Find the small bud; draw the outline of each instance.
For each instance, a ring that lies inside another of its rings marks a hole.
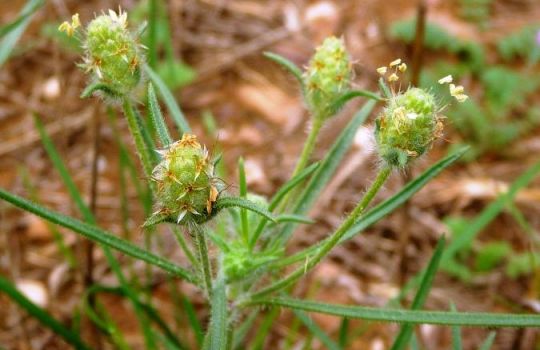
[[[315,115],[321,116],[325,118],[332,116],[331,106],[341,94],[348,90],[350,84],[351,72],[351,67],[349,55],[344,46],[343,40],[331,36],[324,41],[310,61],[309,66],[304,75],[304,81],[306,88],[306,100],[309,107]]]
[[[146,223],[156,223],[162,221],[171,221],[180,224],[191,222],[202,223],[210,219],[214,213],[213,208],[219,194],[214,184],[213,167],[209,159],[208,151],[200,145],[194,135],[184,134],[181,140],[174,143],[167,149],[158,151],[162,156],[162,160],[155,168],[152,175],[152,179],[156,184],[157,210]]]
[[[121,96],[129,94],[138,86],[142,79],[142,71],[141,66],[144,61],[144,57],[142,53],[142,47],[137,40],[127,29],[127,13],[120,10],[118,14],[110,9],[107,16],[104,14],[97,17],[89,23],[86,29],[86,36],[83,47],[86,53],[82,66],[88,73],[93,73],[94,79],[93,83],[99,83],[104,84],[116,94]]]
[[[433,141],[438,135],[441,124],[437,115],[438,108],[434,96],[422,89],[416,88],[411,88],[403,93],[399,93],[390,99],[386,108],[377,119],[375,132],[379,153],[382,159],[390,166],[403,168],[414,159],[422,155],[430,148]]]

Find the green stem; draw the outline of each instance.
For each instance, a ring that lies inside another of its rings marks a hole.
[[[382,186],[386,181],[391,173],[391,168],[387,166],[380,170],[375,180],[366,194],[341,225],[319,249],[314,257],[307,260],[305,264],[294,271],[286,277],[255,293],[251,297],[252,300],[282,289],[290,286],[320,262],[339,242],[343,236],[354,224],[373,199]]]
[[[318,116],[314,116],[312,126],[309,134],[299,159],[293,172],[290,178],[294,177],[305,168],[313,151],[315,147],[317,138],[320,131],[324,123],[325,118]]]
[[[142,130],[142,126],[139,122],[134,110],[131,100],[128,98],[124,98],[123,105],[123,110],[127,120],[129,128],[134,140],[138,155],[140,159],[146,176],[149,177],[151,176],[153,168],[151,159],[152,159],[150,152],[144,140]]]
[[[204,287],[206,290],[208,298],[210,299],[212,295],[212,277],[211,264],[209,259],[207,242],[205,233],[201,226],[194,223],[191,227],[196,240],[196,243],[199,256],[199,263],[201,267],[202,278],[204,282]]]
[[[302,151],[298,161],[293,172],[290,177],[292,179],[297,175],[306,167],[313,152],[315,147],[318,135],[324,123],[325,117],[318,114],[313,116],[313,122],[307,139],[305,143]],[[289,200],[291,196],[291,191],[285,197],[276,212],[283,212],[287,207]],[[296,191],[292,191],[293,194]]]

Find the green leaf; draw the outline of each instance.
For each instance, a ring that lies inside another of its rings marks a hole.
[[[39,205],[1,189],[0,190],[0,198],[20,208],[43,218],[53,223],[69,229],[86,237],[92,240],[110,247],[135,258],[156,266],[176,276],[184,279],[195,284],[197,283],[196,278],[188,271],[164,258],[160,257],[149,252],[95,226],[80,221],[45,208]]]
[[[452,329],[452,349],[455,350],[463,350],[461,334],[461,327],[459,326],[453,326]],[[453,312],[457,312],[457,310],[454,304],[455,303],[451,303],[451,311]]]
[[[487,337],[480,347],[479,350],[490,350],[494,342],[496,336],[496,332],[495,331],[491,331],[488,335]]]
[[[241,156],[238,161],[239,187],[239,193],[241,198],[246,199],[248,191],[247,188],[247,183],[245,169],[244,165],[244,161]],[[247,245],[249,242],[249,236],[250,236],[248,224],[248,214],[246,209],[242,208],[240,209],[241,227],[241,232],[243,240]]]
[[[154,88],[152,83],[148,83],[148,103],[147,107],[150,117],[159,137],[161,143],[164,147],[168,147],[173,142],[171,137],[169,133],[158,103]]]
[[[176,101],[172,93],[161,79],[158,74],[153,71],[149,66],[145,65],[144,68],[145,71],[148,75],[151,81],[157,88],[162,98],[178,128],[182,133],[190,133],[191,129],[181,110]]]
[[[237,207],[246,209],[258,214],[271,221],[276,223],[275,219],[269,211],[265,209],[246,199],[237,197],[220,197],[215,204],[215,208],[218,210],[225,208],[233,207]]]
[[[209,332],[208,334],[210,338],[209,342],[211,350],[226,350],[228,344],[227,337],[228,329],[227,302],[224,278],[218,278],[215,284],[212,295],[211,304],[211,319]]]
[[[88,85],[83,91],[80,96],[83,99],[91,97],[94,93],[99,92],[101,92],[106,96],[112,99],[119,99],[123,97],[123,95],[113,89],[108,85],[104,83],[93,83],[89,85]]]
[[[334,115],[338,113],[344,106],[348,102],[353,99],[357,97],[365,97],[377,101],[383,101],[383,99],[377,94],[370,91],[364,90],[351,90],[353,91],[348,91],[344,93],[338,98],[333,102],[329,108],[330,112],[330,115]]]
[[[283,223],[290,222],[306,224],[313,224],[317,222],[313,220],[308,217],[302,215],[288,214],[283,214],[276,217],[276,222],[279,223]]]
[[[35,304],[18,291],[16,287],[9,281],[1,276],[0,277],[0,291],[5,294],[13,301],[28,312],[33,317],[39,321],[45,326],[61,337],[68,343],[72,345],[76,348],[85,350],[91,348],[83,342],[77,333],[73,332],[54,318],[45,310]]]
[[[327,335],[305,312],[298,310],[294,310],[294,313],[312,334],[319,339],[326,348],[330,350],[340,350],[340,346]]]
[[[287,297],[278,297],[274,298],[255,300],[246,303],[243,305],[256,305],[279,306],[294,309],[364,320],[387,322],[442,325],[450,326],[455,325],[477,327],[540,327],[540,315],[532,314],[479,313],[473,312],[455,312],[410,310],[379,308],[359,306],[337,305],[305,300],[300,300]]]
[[[411,310],[420,310],[423,306],[428,295],[440,263],[445,243],[444,235],[438,242],[427,268],[423,275],[421,284],[411,306]],[[401,328],[399,333],[395,340],[391,350],[398,350],[405,349],[409,343],[413,332],[413,324],[404,324]]]
[[[174,90],[185,86],[193,82],[197,76],[196,72],[192,67],[177,59],[166,59],[163,61],[159,62],[156,68],[156,72],[160,77],[169,89]]]
[[[336,141],[323,160],[311,178],[303,192],[299,197],[293,210],[293,214],[300,215],[304,215],[313,204],[316,199],[333,175],[339,164],[352,143],[357,130],[360,126],[367,118],[373,109],[376,103],[375,101],[368,101],[355,115],[339,136]],[[296,226],[292,223],[285,226],[278,236],[276,243],[281,246],[289,240]]]
[[[0,67],[5,63],[10,56],[18,41],[26,29],[33,15],[46,2],[43,0],[28,0],[21,11],[18,19],[6,27],[2,27],[0,38]]]
[[[263,55],[269,59],[277,63],[283,67],[288,71],[296,78],[302,89],[302,92],[304,89],[304,84],[303,75],[301,69],[295,64],[291,61],[280,55],[270,52],[264,52]]]

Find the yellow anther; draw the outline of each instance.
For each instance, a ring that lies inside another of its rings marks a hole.
[[[381,75],[381,76],[385,75],[387,71],[387,67],[383,66],[384,67],[380,67],[376,69],[377,73]]]
[[[59,31],[64,32],[69,36],[72,36],[74,30],[71,24],[66,21],[62,23],[58,28]]]
[[[388,77],[388,81],[390,82],[394,82],[399,80],[399,78],[397,74],[394,73],[392,74]]]
[[[392,67],[400,65],[402,62],[402,60],[398,58],[399,59],[393,60],[395,61],[390,62],[389,66]]]
[[[404,72],[407,70],[407,65],[405,63],[401,63],[398,67],[398,70],[403,73]]]
[[[453,82],[453,78],[452,75],[448,75],[438,80],[438,83],[441,84],[448,84]]]

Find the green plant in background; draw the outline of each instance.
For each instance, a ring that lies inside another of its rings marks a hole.
[[[460,61],[440,60],[426,67],[421,74],[420,83],[422,87],[432,87],[440,76],[449,73],[458,79],[472,78],[478,81],[482,90],[482,98],[470,100],[445,114],[466,143],[471,145],[472,149],[464,159],[471,160],[487,152],[500,152],[509,144],[535,127],[540,124],[540,116],[538,108],[532,107],[528,101],[540,84],[540,77],[531,71],[518,71],[514,68],[501,65],[488,65],[485,58],[486,48],[480,44],[462,40],[450,34],[443,28],[427,21],[424,44],[427,49],[446,52]],[[536,42],[534,27],[526,27],[523,31],[499,40],[498,49],[502,60],[509,60],[515,57],[527,58],[531,63],[538,59],[539,47]],[[390,29],[391,37],[409,44],[413,44],[416,19],[396,21]]]
[[[84,67],[91,76],[90,84],[83,93],[83,98],[98,93],[114,106],[120,101],[146,177],[154,210],[143,226],[169,225],[191,265],[188,269],[138,246],[98,227],[49,140],[40,128],[46,148],[85,218],[85,222],[49,210],[39,205],[0,189],[0,198],[25,210],[101,244],[118,279],[119,287],[92,286],[86,292],[85,299],[98,292],[114,293],[130,300],[144,335],[147,348],[185,349],[190,347],[162,319],[153,305],[151,294],[142,295],[138,283],[129,283],[109,249],[113,249],[157,267],[203,290],[210,312],[205,335],[189,300],[184,300],[185,310],[199,347],[214,350],[259,347],[274,320],[279,306],[293,309],[297,317],[329,348],[338,348],[337,343],[309,320],[303,311],[326,313],[346,318],[403,323],[392,349],[401,349],[415,341],[412,325],[425,323],[454,326],[455,345],[460,343],[459,326],[504,327],[540,327],[540,316],[534,315],[471,313],[452,311],[421,311],[439,266],[453,250],[445,249],[445,238],[440,240],[426,269],[422,274],[411,310],[328,304],[292,298],[287,294],[301,278],[320,263],[336,246],[358,234],[399,207],[432,179],[464,154],[465,148],[439,161],[391,197],[369,210],[370,204],[391,174],[406,167],[427,152],[441,132],[442,122],[439,93],[414,86],[401,91],[397,85],[408,67],[398,59],[379,69],[382,97],[374,92],[350,89],[350,60],[343,41],[336,38],[326,39],[318,49],[305,73],[285,58],[272,54],[266,55],[290,71],[300,83],[305,101],[311,114],[313,126],[291,177],[269,200],[248,192],[243,160],[239,160],[239,196],[231,196],[214,176],[215,161],[211,160],[208,152],[195,138],[166,85],[148,65],[136,35],[131,34],[126,14],[111,11],[96,18],[81,32],[78,16],[60,26],[68,34],[79,32],[86,52]],[[375,131],[381,166],[372,184],[341,224],[322,241],[291,255],[285,255],[287,244],[300,224],[314,224],[305,215],[329,181],[352,143],[357,129],[372,111],[376,103],[382,101],[386,105],[377,117]],[[320,162],[309,165],[320,127],[356,96],[370,99],[355,115]],[[8,281],[0,280],[0,290],[68,342],[79,348],[87,347],[78,336],[18,293]],[[86,303],[86,311],[116,348],[128,348],[124,338],[106,310],[99,304]],[[165,125],[155,88],[167,106],[182,136],[176,139]],[[459,103],[467,100],[463,87],[454,85],[448,75],[439,81]],[[272,307],[251,344],[245,338],[254,321],[265,310],[261,306]],[[137,90],[146,90],[145,114],[140,113],[134,101]],[[339,343],[345,343],[347,330],[345,326]],[[149,121],[157,136],[155,141],[145,118]],[[130,163],[125,153],[123,162]],[[162,148],[156,152],[158,142]]]

